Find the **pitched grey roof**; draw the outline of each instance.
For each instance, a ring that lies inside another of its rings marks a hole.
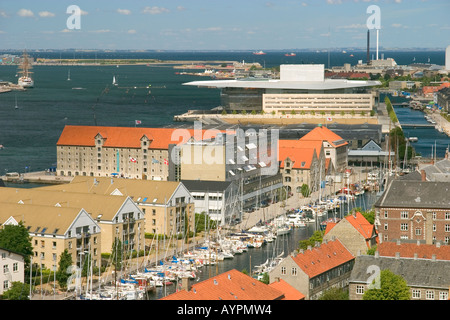
[[[383,194],[375,204],[375,207],[390,207],[413,208],[450,209],[450,182],[417,181],[411,180],[393,180],[388,186]]]
[[[349,281],[351,283],[366,283],[371,274],[368,270],[369,266],[378,266],[380,271],[388,269],[394,273],[403,277],[409,287],[427,287],[440,288],[448,290],[450,283],[450,261],[438,260],[420,259],[386,257],[379,257],[364,255],[356,257]]]

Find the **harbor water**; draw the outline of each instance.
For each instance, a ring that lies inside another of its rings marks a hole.
[[[133,126],[136,120],[142,120],[141,126],[150,127],[161,127],[173,123],[173,117],[193,109],[207,110],[220,105],[220,93],[217,89],[182,86],[186,82],[200,80],[197,76],[177,74],[172,65],[80,66],[36,66],[32,69],[35,87],[25,91],[14,91],[0,94],[0,145],[5,146],[0,152],[0,175],[9,172],[41,171],[53,166],[56,162],[56,144],[65,125]],[[251,51],[206,52],[28,52],[33,58],[64,59],[155,59],[177,61],[232,61],[257,62],[267,68],[276,67],[283,64],[319,63],[329,66],[341,66],[345,63],[357,64],[358,60],[364,60],[366,52],[349,52],[345,54],[341,52],[299,52],[293,57],[285,57],[283,52],[269,52],[262,56],[253,55]],[[445,64],[445,51],[419,52],[393,52],[384,52],[386,57],[394,58],[399,65],[405,65],[414,62],[429,62],[440,65]],[[17,65],[0,65],[0,80],[17,83]],[[113,77],[117,80],[117,86],[112,85]],[[21,56],[22,52],[6,52]],[[204,72],[200,67],[198,72]],[[67,80],[70,72],[70,81]]]

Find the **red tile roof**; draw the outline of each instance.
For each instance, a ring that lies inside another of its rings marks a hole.
[[[293,261],[311,278],[321,274],[329,270],[352,260],[355,258],[337,238],[336,240],[325,242],[317,247],[312,247],[311,250],[307,249],[302,253],[297,254],[296,257],[292,256]]]
[[[417,253],[417,258],[422,259],[432,259],[432,256],[435,255],[437,260],[450,260],[450,246],[446,245],[442,245],[438,248],[437,245],[424,244],[410,243],[403,243],[397,244],[397,242],[381,242],[377,247],[380,256],[385,256],[394,257],[397,252],[400,253],[400,257],[405,258],[414,258],[414,254]]]
[[[305,295],[300,292],[285,281],[282,279],[280,279],[273,282],[268,285],[284,293],[284,298],[281,300],[303,300],[305,299]]]
[[[194,136],[194,129],[160,128],[126,127],[113,127],[91,126],[65,126],[57,143],[58,146],[95,146],[95,138],[99,133],[105,140],[103,146],[107,147],[130,148],[140,148],[140,140],[144,135],[151,141],[148,149],[168,149],[169,144],[177,144],[181,142],[187,141],[190,137]],[[203,137],[206,130],[199,131]],[[202,139],[200,136],[197,140]]]
[[[284,298],[284,294],[279,290],[263,283],[234,269],[193,285],[190,291],[182,290],[176,293],[170,295],[160,300],[279,300]]]
[[[279,152],[278,157],[279,161],[281,161],[280,168],[284,168],[284,162],[289,158],[293,163],[291,168],[300,169],[310,169],[314,155],[315,149],[285,148],[279,148]]]
[[[369,223],[365,217],[359,212],[356,212],[356,213],[346,216],[345,219],[367,240],[371,239],[375,231],[375,226]],[[339,223],[337,223],[329,222],[326,227],[325,231],[325,235],[335,226]],[[366,244],[370,247],[369,243]]]
[[[343,146],[349,144],[343,138],[336,134],[332,131],[324,126],[320,126],[315,128],[298,140],[303,141],[326,141],[332,145],[334,147],[338,147]]]

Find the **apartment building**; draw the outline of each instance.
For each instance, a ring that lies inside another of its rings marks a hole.
[[[272,282],[281,279],[285,281],[297,290],[305,295],[306,300],[318,300],[326,290],[333,287],[344,288],[348,288],[348,282],[355,258],[340,241],[339,239],[334,239],[330,241],[325,240],[322,244],[317,243],[315,247],[310,247],[306,250],[294,253],[285,258],[282,262],[269,273],[270,281]]]
[[[85,209],[53,206],[46,206],[33,204],[7,203],[2,202],[0,206],[0,222],[3,226],[11,224],[16,225],[21,221],[27,229],[31,238],[34,254],[31,259],[31,264],[35,267],[44,269],[57,270],[59,259],[64,250],[67,249],[72,258],[73,262],[79,267],[84,260],[85,254],[90,253],[94,267],[100,266],[101,258],[100,245],[101,247],[101,228]]]
[[[383,194],[374,205],[376,213],[376,219],[375,223],[381,241],[407,240],[420,241],[430,244],[439,241],[446,244],[450,243],[450,205],[448,201],[448,191],[450,188],[450,182],[445,182],[406,180],[393,180],[389,184]]]
[[[299,140],[303,142],[310,141],[321,141],[323,145],[325,154],[325,158],[330,159],[334,169],[337,172],[344,172],[347,167],[348,163],[348,142],[341,137],[325,126],[319,125],[301,138]]]
[[[0,191],[0,202],[5,203],[15,203],[35,205],[53,206],[63,208],[69,208],[84,209],[94,219],[101,229],[101,241],[99,241],[101,253],[111,253],[115,237],[122,241],[124,251],[143,250],[145,241],[145,215],[133,201],[130,197],[124,196],[115,196],[99,194],[71,192],[63,187],[66,185],[60,185],[55,188],[48,187],[26,189],[10,188],[2,188]]]
[[[13,282],[24,282],[24,257],[23,255],[0,247],[0,295],[9,290]],[[28,292],[23,294],[27,297]]]
[[[450,260],[439,260],[434,256],[425,259],[416,257],[412,258],[408,257],[403,257],[399,254],[392,256],[381,256],[377,251],[374,256],[370,255],[362,255],[356,257],[349,281],[349,296],[350,300],[362,300],[365,293],[376,279],[377,273],[387,269],[403,278],[410,289],[410,300],[448,300],[448,296],[450,284]]]
[[[169,163],[171,159],[169,155],[169,147],[186,141],[193,135],[202,135],[206,130],[185,129],[165,128],[118,127],[83,126],[65,126],[57,143],[57,175],[64,176],[79,176],[104,177],[117,176],[121,177],[148,180],[168,180],[169,172]]]
[[[121,198],[125,197],[130,199],[140,209],[132,219],[136,219],[136,215],[141,212],[145,218],[144,223],[144,227],[145,233],[172,235],[184,232],[187,224],[192,232],[193,228],[195,207],[193,198],[189,191],[181,182],[167,181],[158,181],[134,179],[77,176],[68,184],[51,186],[43,188],[54,190],[58,190],[68,192],[93,194]]]
[[[181,181],[215,181],[220,182],[229,181],[237,183],[241,197],[239,201],[244,209],[255,207],[260,207],[261,203],[272,199],[277,190],[283,187],[281,174],[279,173],[277,157],[278,131],[265,130],[257,131],[253,129],[245,130],[239,129],[232,133],[218,133],[213,139],[191,139],[186,143],[179,146]],[[206,184],[204,189],[199,191],[208,192]]]

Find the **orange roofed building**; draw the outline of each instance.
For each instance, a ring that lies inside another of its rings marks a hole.
[[[160,299],[163,300],[285,300],[289,299],[300,300],[304,300],[304,295],[291,287],[287,283],[283,283],[271,285],[267,285],[243,273],[234,269],[198,283],[194,284],[190,290],[183,289],[177,292]]]
[[[347,216],[338,222],[328,222],[325,231],[323,239],[326,240],[330,240],[337,237],[355,257],[360,254],[365,254],[367,250],[377,245],[378,241],[378,235],[375,227],[367,221],[367,219],[359,212]]]
[[[298,140],[303,142],[312,141],[321,141],[323,145],[326,159],[331,159],[332,167],[338,172],[343,172],[347,168],[348,160],[348,142],[338,135],[329,129],[324,126],[318,126],[312,130],[307,134]]]
[[[307,300],[316,300],[320,298],[325,291],[333,287],[344,288],[348,287],[348,282],[355,259],[355,257],[342,243],[338,238],[331,241],[324,240],[321,244],[317,243],[315,247],[310,247],[306,250],[301,250],[292,254],[287,257],[269,273],[270,280],[275,281],[282,279],[298,291],[304,294]]]
[[[323,145],[320,141],[305,141],[305,142],[298,140],[280,140],[279,143],[278,156],[280,172],[283,177],[283,184],[287,187],[289,192],[295,195],[300,195],[302,185],[307,184],[312,192],[317,191],[320,185],[320,173],[322,173],[322,177],[325,177],[326,171],[326,163]]]
[[[134,178],[148,180],[168,180],[169,170],[169,150],[172,145],[183,143],[196,134],[203,135],[206,130],[200,130],[196,132],[192,129],[160,128],[124,127],[80,126],[65,126],[57,143],[57,175],[66,176],[108,176],[115,175],[127,178]]]

